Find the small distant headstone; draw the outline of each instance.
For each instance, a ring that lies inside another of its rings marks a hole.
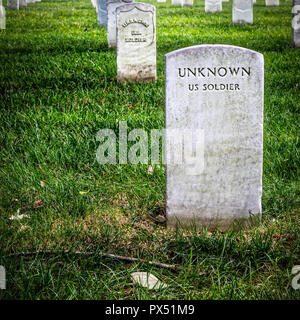
[[[189,7],[193,6],[193,0],[183,0],[182,2],[182,6],[191,6]]]
[[[300,47],[300,0],[293,0],[293,7],[292,11],[293,17],[292,22],[293,38],[293,42],[296,47]]]
[[[279,6],[280,4],[280,0],[266,0],[266,6]]]
[[[27,5],[27,0],[19,0],[19,8],[25,8]]]
[[[172,0],[171,4],[172,2],[172,5],[181,5],[182,7],[182,4],[183,0]]]
[[[109,0],[107,3],[107,11],[108,15],[107,28],[107,36],[108,46],[112,48],[116,47],[117,43],[116,36],[116,8],[125,4],[131,3],[134,1],[132,0]]]
[[[226,228],[236,221],[240,223],[253,222],[252,216],[260,216],[261,210],[263,148],[264,59],[262,54],[244,48],[226,45],[201,45],[180,49],[167,54],[165,70],[166,128],[165,150],[166,158],[166,208],[168,225],[183,225],[216,226]]]
[[[6,20],[5,9],[3,5],[2,4],[2,0],[1,0],[0,5],[0,29],[6,29]]]
[[[233,0],[232,13],[233,23],[236,24],[253,24],[253,0]]]
[[[155,7],[151,5],[143,3],[133,3],[118,7],[116,12],[117,20],[117,77],[118,81],[151,81],[156,80],[156,14]]]
[[[7,0],[7,9],[10,10],[19,10],[19,0]]]
[[[98,14],[98,25],[108,26],[107,25],[107,0],[97,0]]]
[[[157,3],[165,3],[167,1],[165,0],[157,0]]]
[[[222,0],[205,0],[205,12],[208,13],[213,13],[222,12]]]

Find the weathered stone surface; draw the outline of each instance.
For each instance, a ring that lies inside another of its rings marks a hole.
[[[252,0],[233,0],[232,13],[233,23],[236,24],[253,24],[253,4]]]
[[[172,2],[172,5],[182,5],[183,0],[172,0],[171,4]]]
[[[222,0],[205,0],[205,12],[208,13],[213,13],[222,12]]]
[[[108,22],[107,23],[107,36],[108,46],[111,47],[116,47],[117,43],[116,36],[117,31],[116,30],[116,8],[125,4],[131,3],[135,1],[132,0],[109,0],[107,3]]]
[[[279,6],[280,4],[280,0],[266,0],[266,6]]]
[[[193,0],[183,0],[182,2],[182,6],[193,6]]]
[[[2,4],[2,0],[1,0],[0,5],[0,29],[5,29],[6,27],[6,18],[5,9],[3,5]]]
[[[292,25],[293,35],[293,42],[296,47],[300,47],[300,0],[294,0],[293,3],[293,7],[292,11],[293,15]]]
[[[19,0],[7,0],[7,9],[10,10],[19,10]]]
[[[108,20],[107,13],[107,0],[97,0],[98,14],[98,25],[108,26],[107,25],[107,18]]]
[[[19,0],[19,8],[23,8],[27,6],[27,1],[25,0]]]
[[[120,81],[152,81],[156,79],[156,14],[155,7],[151,5],[142,3],[133,3],[118,7],[116,12],[117,18],[117,79]]]
[[[167,164],[166,173],[167,201],[166,206],[168,225],[172,226],[178,224],[184,225],[215,226],[226,228],[236,221],[243,223],[253,215],[259,217],[261,212],[262,178],[263,144],[263,109],[264,69],[263,54],[243,48],[226,45],[200,45],[177,50],[166,55],[165,85],[166,105],[166,154]],[[199,133],[197,142],[189,136],[177,134],[173,137],[170,131],[178,128]],[[193,155],[175,163],[172,155],[178,156],[185,155],[186,150],[193,150]],[[184,148],[179,142],[184,141]]]

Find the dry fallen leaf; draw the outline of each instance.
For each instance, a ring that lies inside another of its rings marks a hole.
[[[21,225],[20,230],[21,231],[23,231],[29,228],[29,226],[27,225]]]
[[[156,218],[158,222],[162,223],[166,222],[166,217],[162,215],[158,215]]]
[[[45,206],[45,204],[42,200],[39,200],[35,201],[33,205],[35,209],[37,209]]]
[[[44,187],[46,186],[46,183],[45,182],[41,180],[40,183],[41,186]]]
[[[151,290],[153,289],[157,290],[160,289],[165,288],[168,286],[167,285],[160,281],[158,278],[151,274],[146,272],[135,272],[130,274],[134,282],[134,284],[138,284],[142,286]]]
[[[79,191],[80,196],[81,195],[89,193],[86,191]]]

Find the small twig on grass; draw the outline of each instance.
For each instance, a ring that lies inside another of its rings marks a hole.
[[[138,262],[147,263],[150,265],[156,266],[156,267],[169,269],[173,271],[178,271],[178,266],[158,262],[148,261],[144,259],[135,258],[133,257],[114,255],[114,254],[99,252],[89,252],[75,251],[75,252],[68,250],[59,251],[47,250],[39,250],[41,251],[22,252],[18,252],[10,254],[9,256],[27,256],[41,254],[56,254],[67,253],[79,255],[99,255],[117,260],[121,260],[131,262]]]

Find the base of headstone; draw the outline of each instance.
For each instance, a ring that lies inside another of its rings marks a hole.
[[[261,221],[261,215],[255,216],[248,218],[242,219],[244,218],[220,219],[204,219],[183,215],[172,215],[167,217],[167,228],[181,228],[194,230],[195,229],[210,229],[223,231],[238,230],[250,228],[259,225]]]

